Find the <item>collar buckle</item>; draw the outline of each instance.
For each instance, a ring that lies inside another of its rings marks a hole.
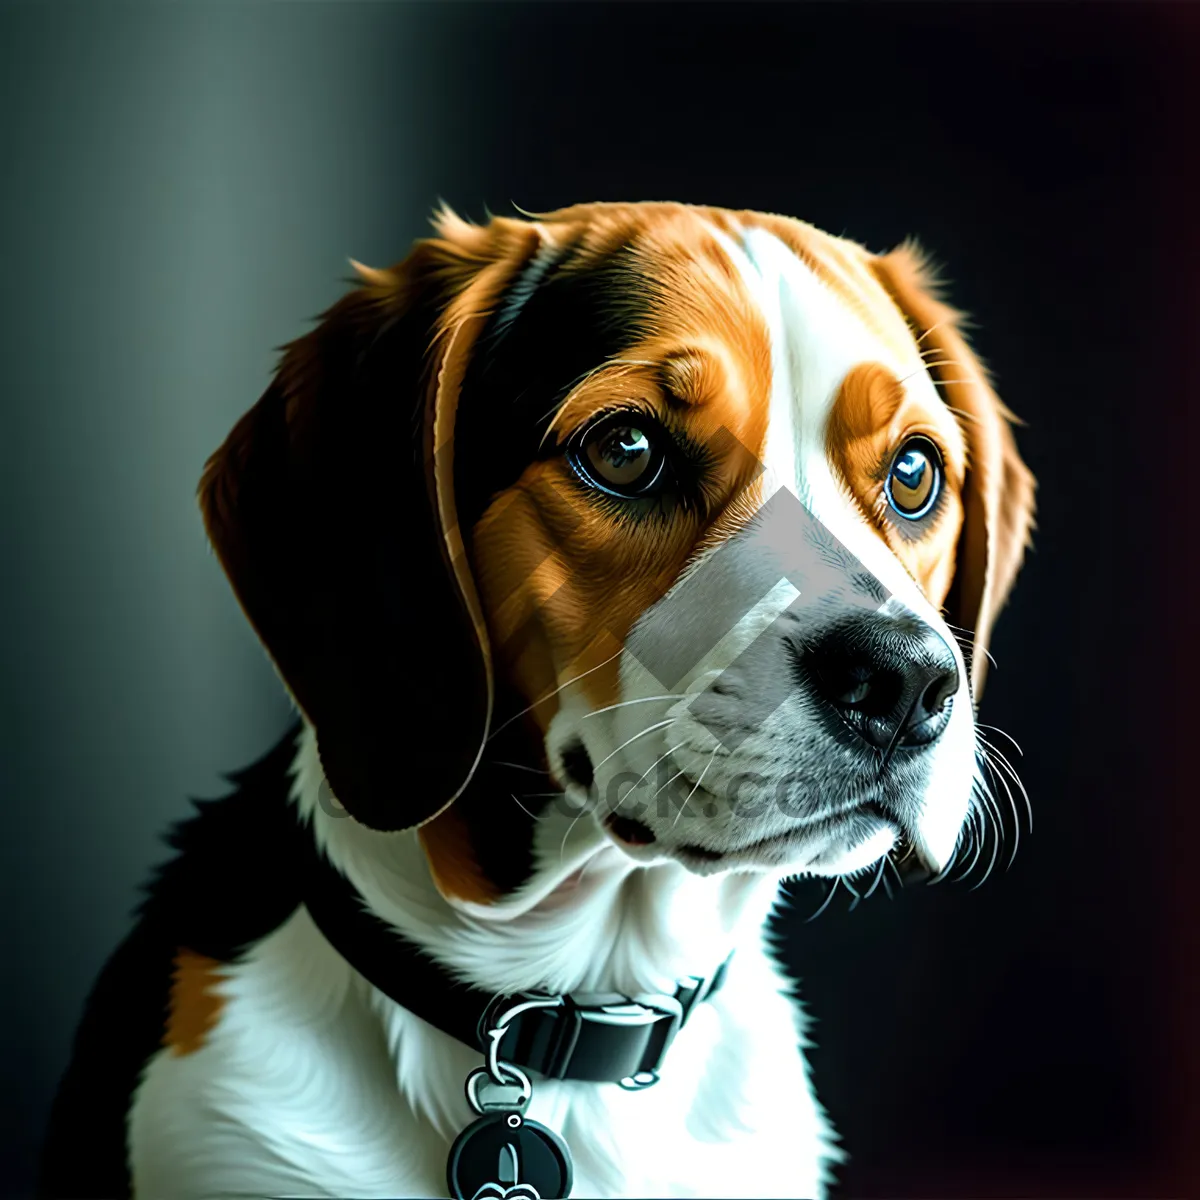
[[[497,1082],[502,1081],[506,1063],[537,1072],[545,1078],[617,1083],[628,1090],[641,1090],[654,1084],[669,1047],[697,1004],[721,986],[725,964],[709,980],[691,976],[680,981],[674,995],[659,994],[630,996],[621,994],[554,995],[529,992],[495,998],[482,1015],[477,1032],[479,1045],[487,1057],[488,1071]]]

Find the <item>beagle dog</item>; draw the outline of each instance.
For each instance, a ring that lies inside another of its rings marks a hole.
[[[399,266],[358,270],[359,284],[286,351],[271,385],[206,465],[198,495],[213,549],[301,715],[282,743],[174,832],[175,857],[156,874],[136,925],[95,984],[54,1109],[41,1180],[47,1196],[824,1196],[842,1153],[810,1085],[803,1015],[762,931],[786,877],[878,881],[885,867],[938,877],[960,856],[987,797],[974,718],[994,621],[1014,581],[1031,529],[1034,488],[1001,405],[918,252],[909,245],[880,256],[791,218],[670,203],[592,204],[476,226],[445,210]]]

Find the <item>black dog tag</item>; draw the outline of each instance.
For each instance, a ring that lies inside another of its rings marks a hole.
[[[447,1165],[447,1180],[450,1196],[457,1200],[562,1200],[569,1196],[572,1184],[572,1167],[569,1153],[563,1141],[551,1130],[537,1122],[525,1119],[517,1110],[486,1113],[460,1133],[452,1146]]]

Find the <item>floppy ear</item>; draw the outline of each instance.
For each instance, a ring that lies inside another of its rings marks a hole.
[[[973,692],[978,698],[986,676],[987,650],[994,622],[1016,579],[1033,526],[1035,481],[1018,452],[1011,428],[1015,419],[992,389],[986,370],[971,350],[957,325],[962,315],[939,299],[938,285],[917,246],[907,242],[891,253],[872,259],[871,267],[913,327],[943,400],[958,417],[968,444],[968,469],[963,498],[964,522],[958,546],[955,579],[946,603],[950,621],[974,635],[971,669]]]
[[[472,777],[487,735],[494,689],[486,628],[456,523],[453,487],[453,432],[459,390],[473,341],[508,281],[540,244],[536,226],[503,219],[483,228],[468,225],[446,211],[437,220],[440,237],[419,242],[406,260],[388,272],[358,268],[364,285],[334,304],[311,333],[288,345],[272,384],[208,462],[198,491],[208,534],[241,605],[298,705],[315,730],[322,767],[335,796],[356,819],[377,830],[399,830],[425,823],[451,804]]]

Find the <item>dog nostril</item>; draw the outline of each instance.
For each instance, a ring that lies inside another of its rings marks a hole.
[[[576,740],[567,744],[561,751],[562,767],[572,782],[585,789],[591,788],[594,778],[594,770],[590,757],[581,741]]]
[[[656,838],[652,831],[643,823],[632,818],[617,815],[609,818],[607,825],[617,838],[631,845],[649,845],[655,842]]]
[[[898,745],[910,746],[927,745],[938,737],[947,724],[949,703],[959,687],[959,675],[953,655],[935,631],[921,624],[885,618],[861,618],[832,629],[815,644],[805,647],[800,656],[801,665],[815,691],[824,697],[859,736],[877,748],[891,750]]]
[[[901,684],[894,672],[878,669],[874,666],[850,661],[840,661],[835,657],[818,658],[813,667],[820,689],[829,701],[840,708],[851,709],[866,715],[883,715],[892,709],[899,695]]]
[[[871,690],[871,685],[869,681],[863,681],[852,685],[835,697],[837,702],[848,705],[854,705],[867,698]]]
[[[942,673],[929,684],[922,695],[920,707],[927,716],[936,715],[943,711],[949,701],[958,690],[959,680],[957,669]]]

